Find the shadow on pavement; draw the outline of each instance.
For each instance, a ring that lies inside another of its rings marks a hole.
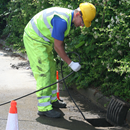
[[[63,112],[59,110],[62,114],[63,117],[59,118],[50,118],[43,116],[38,117],[36,120],[38,122],[42,124],[51,126],[65,129],[70,130],[75,130],[73,129],[78,130],[78,129],[83,130],[87,129],[90,130],[96,130],[95,128],[88,123],[80,119],[81,120],[77,119],[71,119],[74,117],[69,117],[69,118],[68,120],[64,118],[64,116]]]

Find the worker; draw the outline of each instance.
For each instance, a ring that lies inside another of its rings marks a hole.
[[[72,25],[73,23],[75,27],[84,26],[89,27],[91,26],[91,22],[94,18],[96,14],[96,9],[94,5],[86,2],[87,3],[81,3],[77,9],[73,10],[68,9],[59,7],[53,7],[45,9],[36,14],[28,23],[25,28],[23,38],[24,44],[33,74],[36,80],[36,89],[38,90],[43,88],[55,82],[56,82],[56,63],[54,59],[53,52],[53,48],[57,53],[68,65],[72,70],[76,72],[80,70],[81,66],[78,62],[73,62],[67,55],[64,49],[64,37],[66,37],[69,33]],[[61,117],[61,113],[53,109],[54,107],[59,108],[66,108],[66,103],[62,102],[57,99],[57,95],[56,85],[52,86],[37,92],[36,93],[38,101],[38,115],[41,116],[45,116],[53,118],[56,118]]]

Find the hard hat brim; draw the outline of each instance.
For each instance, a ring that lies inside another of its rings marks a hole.
[[[84,23],[86,27],[90,27],[91,26],[91,22],[84,22]]]

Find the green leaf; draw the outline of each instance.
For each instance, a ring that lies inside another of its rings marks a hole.
[[[76,47],[74,48],[78,48],[82,46],[85,42],[86,41],[83,41],[78,44],[74,46]]]

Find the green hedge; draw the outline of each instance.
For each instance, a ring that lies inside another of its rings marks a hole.
[[[118,96],[129,102],[130,96],[130,87],[129,83],[130,71],[130,57],[130,53],[129,55],[130,49],[130,23],[129,25],[130,17],[130,0],[119,0],[121,1],[113,0],[85,0],[91,2],[96,6],[97,12],[95,19],[94,19],[90,28],[84,28],[77,27],[79,28],[72,27],[70,34],[65,40],[66,50],[67,52],[74,51],[78,53],[81,57],[81,61],[82,69],[67,79],[66,81],[71,85],[75,83],[79,89],[81,88],[94,87],[99,89],[103,93],[108,96],[113,95]],[[83,0],[79,1],[79,0],[46,0],[15,0],[15,2],[8,2],[8,8],[11,13],[7,19],[8,23],[6,28],[3,32],[11,35],[7,38],[7,44],[12,45],[19,50],[25,52],[22,39],[23,35],[24,28],[29,20],[37,13],[43,9],[53,6],[67,7],[68,8],[73,9],[77,8],[80,3],[85,1]],[[64,70],[65,75],[71,71],[69,67],[65,67]],[[70,55],[75,62],[78,59],[73,55]],[[60,71],[59,65],[60,61],[57,61],[58,68]],[[66,64],[63,65],[66,66]]]
[[[23,35],[24,29],[26,25],[33,16],[37,13],[43,9],[44,9],[43,4],[47,9],[47,7],[51,7],[53,5],[51,4],[46,0],[42,1],[44,0],[16,0],[14,1],[10,1],[7,6],[10,13],[9,17],[7,19],[8,23],[6,29],[5,27],[3,35],[9,34],[9,36],[6,40],[7,45],[13,45],[14,48],[22,52],[26,52],[25,51],[23,43]]]
[[[76,74],[75,79],[73,77],[74,83],[75,81],[78,87],[78,88],[89,87],[96,87],[100,89],[105,95],[113,95],[118,96],[126,100],[127,101],[129,101],[130,95],[129,79],[130,75],[129,71],[130,65],[129,60],[130,62],[130,50],[129,46],[130,42],[130,23],[129,25],[130,17],[130,1],[123,1],[109,0],[108,2],[104,2],[100,0],[96,0],[95,4],[97,9],[97,14],[95,19],[92,23],[92,27],[88,28],[83,27],[81,30],[81,35],[78,34],[80,34],[80,30],[79,29],[75,29],[71,31],[72,33],[66,43],[67,43],[68,47],[71,50],[78,52],[80,55],[82,60],[81,65],[82,63],[82,70]],[[73,47],[77,45],[78,42],[79,44],[79,48]]]
[[[8,10],[6,6],[10,0],[1,0],[0,5],[0,35],[2,35],[3,31],[3,30],[6,26],[6,22],[5,17],[7,16],[7,12]]]

